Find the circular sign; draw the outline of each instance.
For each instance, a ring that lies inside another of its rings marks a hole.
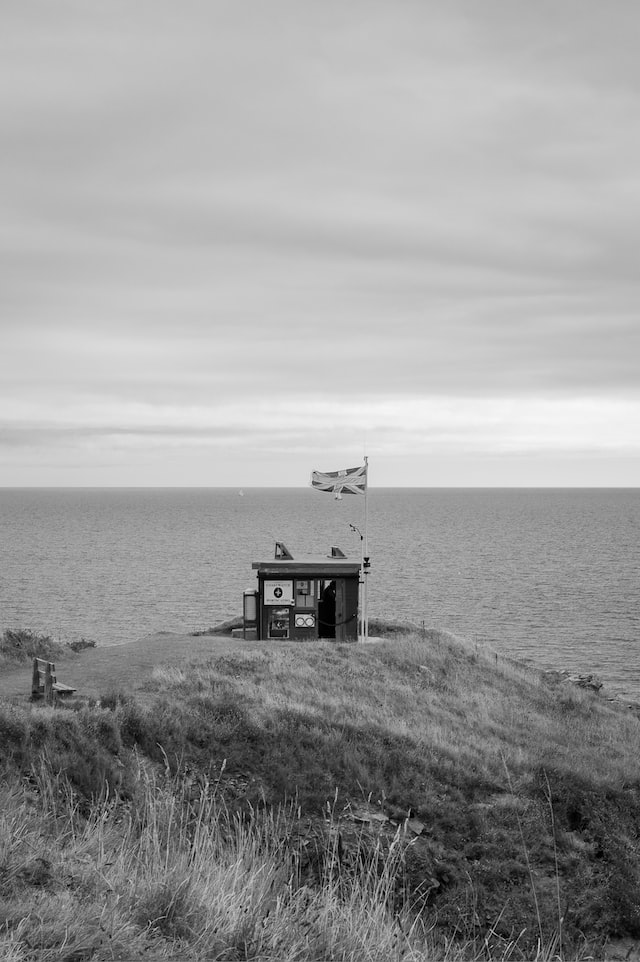
[[[273,593],[274,597],[279,599],[283,596],[283,591],[281,587],[277,586],[276,588],[275,586]]]
[[[311,628],[315,627],[315,616],[312,614],[307,615],[301,614],[296,614],[295,619],[295,627],[300,628]]]

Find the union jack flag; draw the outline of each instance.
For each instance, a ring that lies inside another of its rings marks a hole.
[[[312,471],[311,478],[311,486],[319,490],[333,493],[336,499],[341,499],[343,494],[365,494],[367,485],[367,464],[360,466],[339,471],[329,472]]]

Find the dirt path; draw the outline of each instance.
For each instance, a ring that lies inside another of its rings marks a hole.
[[[161,632],[147,636],[128,644],[116,646],[103,646],[69,654],[55,659],[57,677],[59,681],[75,687],[80,695],[95,697],[113,688],[133,690],[142,686],[149,677],[154,667],[160,664],[178,664],[194,661],[203,661],[227,652],[258,647],[260,643],[235,639],[228,636],[209,635],[195,637],[188,635]],[[28,702],[30,697],[32,664],[30,660],[22,664],[0,667],[0,699],[20,703]]]

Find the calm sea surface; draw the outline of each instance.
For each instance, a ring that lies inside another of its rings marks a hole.
[[[370,615],[444,628],[541,666],[598,673],[612,693],[640,699],[640,614],[638,598],[640,558],[640,489],[376,489],[369,491]],[[284,541],[294,555],[326,553],[332,544],[359,560],[360,542],[348,522],[362,529],[364,498],[353,496],[340,501],[311,489],[211,489],[0,489],[0,627],[29,627],[69,641],[83,637],[104,645],[125,643],[157,630],[193,630],[210,626],[242,612],[242,590],[257,586],[251,562],[272,558],[275,540]]]

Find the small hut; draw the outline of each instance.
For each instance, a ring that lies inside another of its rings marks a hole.
[[[266,641],[280,639],[303,640],[324,638],[339,641],[355,641],[358,637],[358,600],[361,563],[349,558],[337,547],[331,547],[329,555],[294,558],[282,542],[276,542],[274,558],[268,560],[253,562],[252,567],[257,573],[258,592],[245,592],[244,620],[246,637],[248,628],[255,628],[255,637]]]

